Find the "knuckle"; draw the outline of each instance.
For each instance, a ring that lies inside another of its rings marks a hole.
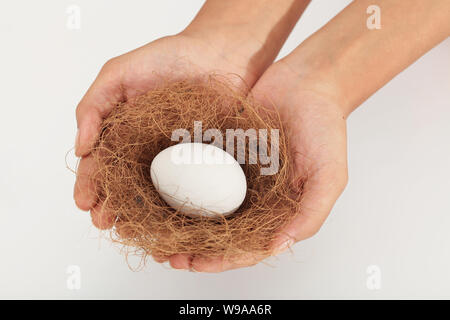
[[[80,210],[85,211],[89,211],[90,209],[90,203],[83,198],[79,190],[75,190],[74,193],[74,200],[76,205]]]
[[[101,72],[106,72],[112,69],[117,63],[117,57],[109,59],[103,66],[102,65]]]
[[[337,173],[336,182],[338,187],[340,191],[343,191],[347,185],[348,183],[348,170],[346,169],[342,170],[340,170],[338,174]]]
[[[78,104],[75,110],[75,114],[77,121],[80,121],[81,117],[82,119],[82,114],[83,112],[81,106],[80,108],[80,104]]]
[[[345,169],[341,170],[339,176],[338,180],[339,182],[339,187],[342,192],[348,184],[349,177],[348,179],[348,171],[346,167]]]
[[[315,225],[312,227],[305,230],[304,231],[302,235],[301,240],[303,240],[311,238],[317,234],[321,228],[322,224],[318,224],[320,225]]]

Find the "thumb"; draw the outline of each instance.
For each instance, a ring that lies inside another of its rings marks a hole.
[[[115,59],[111,59],[102,68],[100,72],[78,105],[76,111],[77,125],[78,129],[75,144],[75,154],[79,157],[85,156],[90,153],[92,147],[98,136],[102,121],[118,103],[124,100],[124,94],[121,85],[121,80],[120,69]]]

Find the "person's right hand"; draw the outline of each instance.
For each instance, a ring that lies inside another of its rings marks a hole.
[[[79,208],[86,211],[90,210],[93,224],[100,229],[107,229],[112,227],[114,218],[102,209],[102,203],[98,202],[95,186],[91,185],[89,175],[95,170],[93,160],[90,154],[91,149],[98,136],[101,122],[118,102],[125,101],[131,97],[149,90],[164,76],[168,76],[172,79],[185,76],[194,77],[209,73],[237,74],[250,86],[255,82],[258,76],[258,72],[254,70],[245,56],[240,56],[238,51],[244,48],[218,48],[211,42],[204,42],[202,39],[183,34],[174,36],[163,38],[123,55],[109,60],[102,68],[96,79],[78,105],[76,112],[78,128],[75,151],[77,157],[82,157],[79,163],[74,191],[74,199]],[[228,49],[234,54],[229,54]]]

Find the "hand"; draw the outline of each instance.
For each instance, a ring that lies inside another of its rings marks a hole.
[[[76,155],[82,158],[78,167],[74,193],[75,202],[80,209],[91,212],[93,224],[100,229],[107,229],[113,226],[114,216],[102,210],[102,205],[97,198],[95,186],[90,183],[89,177],[95,170],[94,164],[90,151],[98,136],[101,123],[115,105],[132,97],[149,90],[164,77],[172,78],[195,77],[213,73],[227,75],[233,74],[242,78],[235,83],[244,89],[252,87],[258,78],[273,61],[291,30],[310,0],[264,0],[260,2],[261,9],[250,2],[243,2],[239,0],[208,0],[192,23],[181,34],[160,39],[128,53],[112,59],[105,64],[97,77],[77,107],[77,116],[78,130],[75,151]],[[190,257],[185,255],[176,255],[169,257],[154,257],[159,263],[169,259],[173,267],[186,269],[190,267]]]
[[[97,137],[102,120],[119,101],[123,101],[142,92],[146,92],[161,79],[160,76],[170,75],[171,79],[187,75],[193,77],[207,73],[232,73],[240,75],[246,83],[252,85],[257,78],[248,62],[236,55],[232,56],[221,50],[194,37],[182,35],[179,35],[160,39],[143,47],[108,61],[103,67],[97,78],[79,104],[77,110],[78,132],[76,144],[76,155],[82,157],[78,169],[74,192],[74,198],[78,207],[83,210],[90,210],[93,223],[98,229],[107,229],[113,226],[114,217],[101,209],[102,204],[98,202],[94,186],[90,184],[88,177],[95,169],[92,157],[89,153],[91,148]]]
[[[252,91],[255,98],[265,105],[277,107],[290,130],[289,138],[296,155],[294,161],[296,176],[292,179],[304,179],[299,216],[284,230],[273,244],[273,255],[289,247],[292,243],[309,237],[318,231],[347,182],[346,137],[345,118],[366,99],[406,67],[437,44],[448,37],[450,30],[449,14],[450,4],[447,0],[426,1],[414,0],[405,2],[399,1],[379,0],[377,4],[383,12],[382,28],[375,31],[367,28],[364,14],[368,6],[374,4],[369,0],[352,1],[352,3],[322,28],[306,40],[285,58],[271,66],[258,81]],[[193,259],[192,264],[194,270],[216,272],[252,265],[266,257],[243,256],[236,264],[220,259]]]
[[[279,236],[272,245],[274,255],[284,251],[294,243],[312,236],[318,231],[330,212],[335,202],[347,184],[346,120],[339,105],[334,98],[334,91],[330,89],[324,89],[321,82],[306,78],[296,72],[289,66],[289,58],[281,60],[270,67],[257,82],[252,91],[254,98],[264,105],[277,107],[284,122],[291,131],[289,139],[295,155],[293,160],[296,174],[293,180],[300,180],[304,181],[301,200],[302,205],[299,215],[286,229],[281,231]],[[204,272],[218,272],[253,265],[267,257],[261,256],[248,255],[242,257],[236,262],[225,261],[221,258],[211,259],[203,259],[197,258],[192,261],[193,270]]]

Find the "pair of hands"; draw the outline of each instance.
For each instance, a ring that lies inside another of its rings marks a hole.
[[[79,164],[74,196],[78,208],[91,212],[93,224],[102,230],[113,227],[114,217],[101,209],[102,205],[96,197],[95,186],[91,185],[87,177],[95,170],[90,150],[98,135],[101,122],[116,104],[148,90],[159,81],[158,74],[172,78],[209,74],[238,75],[243,79],[252,96],[263,105],[276,106],[289,130],[291,144],[294,152],[295,178],[305,177],[302,193],[301,213],[279,236],[273,244],[273,254],[279,253],[298,241],[314,235],[320,228],[347,182],[346,135],[346,117],[367,98],[410,64],[450,35],[450,2],[446,0],[425,1],[421,0],[398,1],[377,0],[378,14],[382,13],[381,28],[370,29],[366,23],[368,9],[373,7],[372,0],[355,0],[323,27],[306,40],[286,57],[272,64],[281,47],[310,0],[258,0],[257,4],[251,1],[233,0],[207,0],[193,22],[181,34],[160,39],[106,63],[77,108],[78,133],[76,140],[76,155],[82,158]],[[175,268],[207,272],[218,272],[258,263],[257,258],[243,256],[236,264],[222,259],[202,259],[180,254],[166,257],[153,257],[160,262],[168,261]]]
[[[242,78],[250,94],[263,105],[276,106],[289,130],[291,144],[294,152],[295,179],[301,177],[305,179],[302,192],[301,213],[279,236],[273,244],[273,254],[279,253],[298,241],[314,235],[320,228],[347,183],[346,135],[346,117],[367,98],[410,64],[450,35],[450,2],[446,0],[425,1],[421,0],[396,1],[378,0],[377,5],[382,15],[380,28],[370,29],[366,23],[368,8],[373,7],[372,0],[355,0],[323,27],[307,39],[285,58],[273,63],[281,47],[310,0],[258,0],[256,5],[253,1],[231,0],[207,0],[191,24],[180,34],[160,39],[133,51],[108,61],[77,107],[78,134],[76,140],[76,155],[82,157],[78,169],[74,197],[79,208],[91,212],[93,224],[102,230],[113,227],[114,217],[104,210],[96,197],[95,186],[90,185],[88,177],[95,170],[90,150],[98,135],[101,122],[116,104],[151,89],[160,80],[159,75],[171,78],[195,77],[211,73],[238,76]],[[266,257],[243,256],[236,264],[222,259],[202,259],[180,254],[171,256],[153,257],[160,262],[169,261],[174,268],[211,272],[217,272],[254,264]]]
[[[100,229],[107,229],[113,226],[114,217],[102,210],[95,193],[95,186],[91,185],[88,177],[95,169],[90,150],[97,137],[100,124],[117,102],[125,100],[148,90],[159,81],[159,75],[168,75],[174,77],[186,75],[193,76],[211,73],[236,74],[240,76],[251,90],[250,94],[263,105],[275,105],[291,131],[290,141],[296,152],[295,162],[296,174],[300,177],[307,177],[303,190],[302,209],[297,219],[283,231],[273,245],[273,254],[277,254],[291,246],[295,242],[312,236],[318,231],[347,182],[346,139],[346,125],[342,110],[332,98],[333,94],[325,91],[309,77],[298,74],[290,67],[289,56],[271,65],[265,70],[252,67],[251,58],[229,52],[221,46],[191,34],[182,33],[174,36],[162,38],[126,54],[112,59],[105,64],[96,79],[79,104],[76,112],[79,131],[76,140],[76,155],[82,158],[79,164],[74,192],[74,199],[79,208],[91,212],[93,224]],[[170,261],[171,266],[178,269],[192,269],[199,272],[218,272],[254,264],[258,262],[254,257],[242,257],[239,262],[231,263],[222,259],[201,259],[179,254],[166,257],[154,257],[157,262]]]

